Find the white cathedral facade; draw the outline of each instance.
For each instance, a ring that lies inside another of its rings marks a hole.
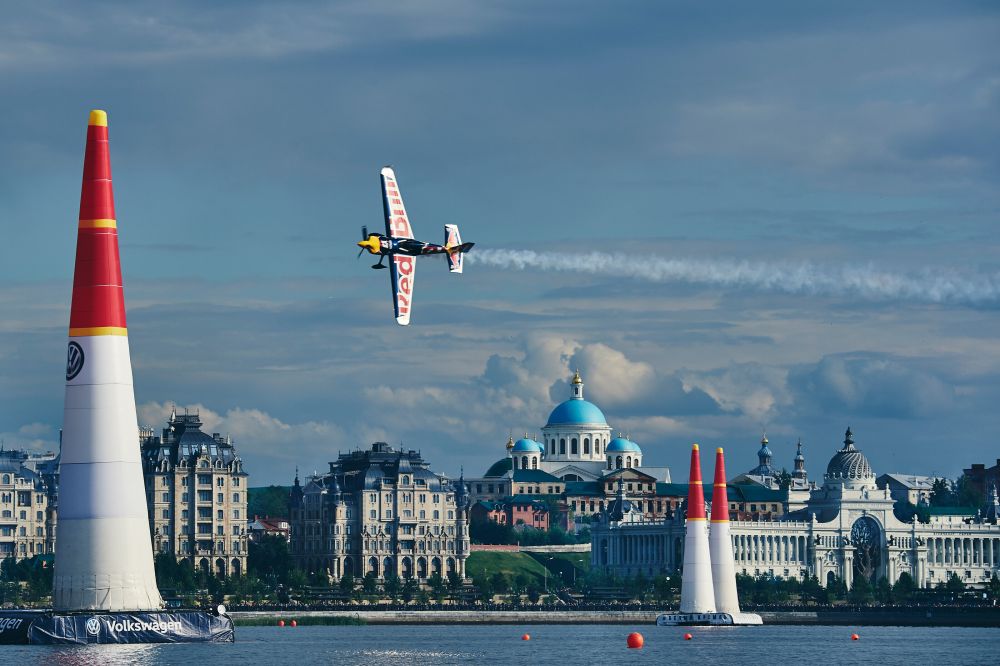
[[[894,584],[904,572],[908,573],[920,588],[929,588],[956,575],[967,585],[982,586],[1000,572],[1000,501],[994,487],[989,493],[986,507],[974,515],[960,513],[931,515],[928,523],[900,521],[893,512],[894,501],[888,488],[877,488],[875,475],[866,457],[855,445],[849,428],[842,448],[830,459],[822,485],[811,490],[804,506],[771,521],[731,521],[730,525],[737,573],[755,575],[765,574],[802,580],[815,575],[824,587],[837,577],[851,587],[856,576],[863,575],[873,582],[884,577]],[[612,516],[606,512],[592,526],[592,566],[621,575],[675,573],[682,564],[685,529],[684,511],[677,511],[672,519],[649,521],[636,512],[625,511]]]

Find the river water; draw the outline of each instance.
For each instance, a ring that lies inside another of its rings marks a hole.
[[[698,664],[704,666],[811,664],[902,664],[1000,664],[1000,629],[956,628],[776,626],[732,628],[685,628],[608,625],[554,625],[514,626],[435,625],[371,626],[259,627],[237,628],[237,643],[225,644],[55,647],[29,646],[0,646],[0,664],[44,664],[48,666],[102,664],[168,664],[220,666],[231,664],[363,664],[368,665],[515,664],[572,666],[578,664]],[[631,630],[643,633],[646,647],[639,650],[626,648],[626,637]],[[685,631],[693,634],[693,640],[683,640]],[[861,639],[852,642],[851,634],[857,632]],[[523,633],[530,634],[531,640],[521,640]]]

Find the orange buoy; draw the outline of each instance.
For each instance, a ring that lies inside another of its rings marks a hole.
[[[631,649],[641,649],[644,645],[644,638],[641,633],[635,632],[631,632],[627,637],[627,647]]]
[[[851,639],[852,641],[856,641],[860,638],[859,634],[855,633],[852,633],[851,635]]]
[[[297,621],[293,619],[292,621],[291,619],[290,626],[292,627],[296,627],[297,625]]]
[[[523,641],[527,641],[531,638],[529,634],[525,633],[526,634],[523,634],[521,638]]]
[[[692,640],[693,636],[691,633],[685,633],[683,637],[684,637],[684,640]]]
[[[284,627],[285,625],[285,621],[283,620],[279,620],[278,623],[277,623],[279,627]]]

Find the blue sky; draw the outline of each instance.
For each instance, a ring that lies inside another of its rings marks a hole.
[[[725,3],[437,2],[401,3],[58,3],[5,10],[0,26],[0,216],[10,233],[0,249],[0,434],[7,446],[54,447],[62,415],[62,372],[85,124],[89,108],[108,109],[139,421],[160,428],[171,404],[198,406],[212,429],[233,435],[257,483],[288,482],[295,468],[320,469],[340,451],[380,439],[422,450],[439,471],[478,473],[502,454],[508,431],[538,433],[576,366],[613,426],[641,443],[649,463],[671,465],[682,478],[689,442],[727,446],[732,470],[750,468],[764,427],[780,464],[790,466],[796,439],[803,438],[810,474],[818,479],[849,424],[877,471],[957,475],[963,466],[1000,457],[998,183],[1000,159],[1000,15],[990,3]],[[412,326],[394,325],[385,277],[354,258],[360,225],[381,226],[377,170],[394,163],[417,234],[438,241],[443,223],[456,223],[477,246],[461,279],[432,259],[420,264]]]

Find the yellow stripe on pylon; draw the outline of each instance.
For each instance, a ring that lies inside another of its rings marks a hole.
[[[102,228],[116,228],[117,224],[115,219],[102,219],[82,220],[79,220],[79,228],[83,229]]]
[[[103,335],[123,336],[127,336],[127,328],[123,327],[89,327],[85,328],[69,328],[69,337],[105,336]]]

